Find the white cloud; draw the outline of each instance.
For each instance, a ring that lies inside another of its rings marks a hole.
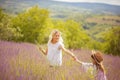
[[[91,2],[104,3],[117,5],[120,5],[120,0],[56,0],[54,1],[58,1],[71,2]]]

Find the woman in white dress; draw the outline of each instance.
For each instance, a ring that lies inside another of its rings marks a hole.
[[[63,51],[68,54],[75,60],[77,60],[77,59],[73,53],[68,50],[64,47],[63,40],[61,36],[61,32],[58,30],[53,30],[50,35],[49,37],[49,41],[48,42],[46,51],[41,48],[39,48],[41,52],[42,52],[46,55],[48,60],[50,64],[50,66],[61,66],[62,64],[62,51]]]

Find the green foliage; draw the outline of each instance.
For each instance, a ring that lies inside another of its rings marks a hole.
[[[30,42],[34,43],[36,39],[39,43],[44,43],[45,41],[46,36],[47,32],[48,29],[49,31],[49,27],[51,27],[52,25],[49,26],[48,23],[48,22],[50,23],[49,17],[49,13],[46,9],[42,9],[37,6],[33,6],[35,7],[30,8],[25,12],[18,15],[13,19],[12,20],[13,25],[12,26],[16,28],[19,27],[21,31],[21,32],[23,35],[23,37],[19,39],[21,41]]]
[[[84,47],[85,44],[90,40],[89,36],[85,33],[84,29],[82,28],[80,24],[72,20],[67,20],[63,22],[64,21],[58,20],[60,21],[54,21],[54,27],[55,29],[59,29],[62,33],[63,35],[62,36],[64,40],[65,45],[70,48],[79,48]]]
[[[102,50],[102,43],[98,41],[92,39],[91,38],[89,42],[86,43],[88,44],[85,44],[85,48],[98,50]]]
[[[101,24],[94,22],[97,21],[91,18],[87,20],[89,21],[85,23],[85,19],[89,18],[90,14],[89,16],[78,15],[80,14],[74,15],[74,18],[68,17],[69,19],[64,20],[60,19],[56,19],[48,17],[50,16],[48,9],[42,9],[37,6],[32,6],[34,7],[30,8],[24,12],[21,13],[15,16],[11,16],[6,14],[0,10],[0,40],[8,40],[24,42],[28,42],[35,43],[36,41],[41,44],[46,44],[48,41],[49,36],[50,32],[54,29],[57,29],[61,31],[65,46],[69,48],[84,48],[95,49],[100,50],[105,52],[114,54],[115,55],[119,55],[120,51],[120,28],[118,27],[113,28],[108,31],[108,29],[113,25]],[[109,19],[109,15],[107,19],[106,17],[106,20]],[[118,16],[114,19],[117,20]],[[91,20],[93,20],[93,22],[90,23]],[[93,15],[90,16],[93,17]],[[111,20],[111,17],[110,18]]]
[[[28,9],[28,10],[24,12],[19,14],[12,18],[11,23],[11,27],[15,29],[18,33],[22,34],[22,36],[16,39],[13,40],[17,41],[30,42],[35,43],[35,41],[39,42],[41,44],[47,43],[49,36],[50,32],[54,29],[57,29],[61,31],[63,35],[62,34],[64,41],[64,42],[66,46],[66,47],[73,48],[79,48],[84,47],[84,46],[90,39],[89,37],[84,30],[80,24],[72,20],[65,20],[67,21],[59,20],[51,20],[51,18],[49,18],[49,11],[45,9],[42,9],[37,6],[33,6],[33,7]]]
[[[8,40],[8,41],[17,39],[17,38],[22,36],[18,31],[17,33],[17,29],[12,27],[11,26],[11,19],[12,17],[8,15],[3,12],[2,11],[0,8],[0,40]]]
[[[104,51],[110,54],[116,55],[120,55],[120,27],[115,27],[113,28],[112,28],[108,31],[110,32],[107,32],[104,38],[105,42],[104,43]]]
[[[66,26],[65,26],[69,32],[68,32],[66,40],[67,39],[68,40],[67,45],[68,43],[70,48],[79,48],[84,47],[85,44],[89,41],[89,37],[85,32],[81,25],[76,22],[72,20],[68,20],[67,22],[66,20]],[[73,46],[74,46],[75,47],[73,47]]]

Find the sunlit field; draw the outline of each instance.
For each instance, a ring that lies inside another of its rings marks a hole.
[[[92,75],[88,73],[86,73],[82,70],[81,65],[74,61],[72,59],[69,55],[63,53],[63,63],[61,67],[50,67],[48,62],[45,56],[39,51],[37,46],[33,44],[27,43],[18,43],[10,42],[0,41],[0,80],[94,80]],[[107,75],[108,80],[119,80],[120,78],[120,69],[119,71],[120,65],[120,57],[116,56],[108,55],[104,55],[104,63]],[[85,62],[90,62],[90,50],[77,49],[75,50],[70,50],[75,53],[76,56],[81,60]]]

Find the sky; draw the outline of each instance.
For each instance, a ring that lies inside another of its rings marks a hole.
[[[70,2],[91,2],[104,3],[116,5],[119,5],[120,7],[120,0],[55,0],[53,1],[57,1]]]

